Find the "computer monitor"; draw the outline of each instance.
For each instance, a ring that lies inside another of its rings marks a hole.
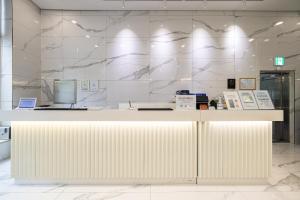
[[[35,98],[20,98],[19,102],[18,109],[34,109],[36,106],[37,99]]]
[[[75,80],[54,80],[54,104],[76,104],[77,100],[77,81]]]

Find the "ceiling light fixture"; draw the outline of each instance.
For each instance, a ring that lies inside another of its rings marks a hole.
[[[270,40],[271,39],[268,38],[264,39],[264,42],[269,42]]]
[[[90,37],[90,35],[85,35],[85,36],[88,40]]]
[[[77,24],[77,21],[76,20],[72,20],[71,21],[73,24]]]
[[[123,0],[122,3],[122,8],[124,9],[126,7],[125,2],[125,0]]]
[[[251,38],[247,41],[252,42],[256,39],[252,38]]]
[[[275,23],[274,26],[278,26],[283,24],[285,22],[281,21],[279,21]]]
[[[300,22],[298,22],[297,25],[300,25]]]

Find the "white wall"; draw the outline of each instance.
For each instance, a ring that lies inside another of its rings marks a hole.
[[[13,107],[17,106],[20,97],[35,97],[40,98],[41,83],[40,79],[41,73],[41,51],[40,22],[40,9],[33,3],[29,0],[13,0]]]
[[[0,1],[1,5],[1,17],[0,15],[1,23],[1,29],[0,27],[1,32],[0,57],[1,55],[0,61],[1,59],[0,66],[0,109],[5,110],[10,110],[12,107],[12,100],[11,102],[12,96],[12,16],[11,1],[2,0]]]

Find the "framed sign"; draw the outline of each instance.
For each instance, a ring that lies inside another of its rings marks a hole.
[[[240,78],[239,83],[239,89],[242,90],[255,90],[256,88],[256,78]]]
[[[253,92],[250,90],[245,90],[241,91],[238,91],[239,95],[242,105],[245,110],[258,109],[258,106],[255,99]]]
[[[269,94],[267,90],[257,90],[252,92],[254,92],[254,95],[256,99],[259,109],[274,109],[274,106]]]
[[[235,91],[230,92],[228,90],[227,92],[223,92],[225,100],[228,110],[241,110],[243,109],[238,93]]]
[[[196,95],[176,95],[176,109],[179,110],[196,110]]]

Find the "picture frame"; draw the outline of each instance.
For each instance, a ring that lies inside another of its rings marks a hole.
[[[241,103],[240,98],[237,91],[224,91],[223,93],[227,107],[228,110],[243,110],[242,104]]]
[[[246,110],[257,110],[259,109],[257,104],[256,99],[252,91],[253,90],[239,90],[238,92],[242,105],[245,111]]]
[[[274,105],[270,96],[267,90],[256,90],[254,91],[253,92],[255,97],[258,105],[259,109],[266,110],[271,110],[275,109]]]
[[[240,78],[239,81],[239,89],[242,90],[256,90],[256,78]]]

